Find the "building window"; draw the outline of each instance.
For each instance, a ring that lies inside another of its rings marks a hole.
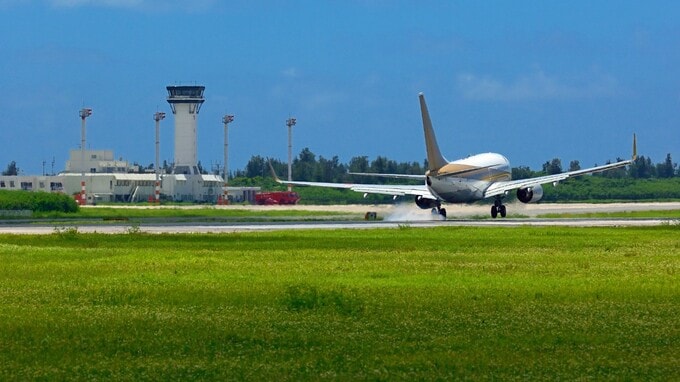
[[[44,189],[45,187],[45,183],[41,181],[40,183],[39,181],[39,187],[40,189]]]
[[[10,181],[9,184],[10,184],[10,188],[15,188],[15,183],[14,181]]]
[[[5,182],[6,181],[0,181],[0,188],[4,188],[6,187]]]

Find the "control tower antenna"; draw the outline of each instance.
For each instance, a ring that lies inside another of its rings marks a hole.
[[[205,86],[167,86],[168,96],[167,101],[170,105],[175,119],[175,164],[173,170],[174,174],[200,174],[197,165],[197,119],[201,106],[205,100],[203,96]]]

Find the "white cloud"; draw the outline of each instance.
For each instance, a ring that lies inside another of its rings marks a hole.
[[[458,87],[464,97],[473,100],[505,101],[545,100],[558,99],[577,99],[610,98],[620,95],[623,91],[618,84],[617,80],[611,76],[598,73],[579,79],[564,79],[547,75],[542,70],[517,78],[513,81],[505,82],[489,76],[480,76],[469,73],[458,74],[457,81]]]

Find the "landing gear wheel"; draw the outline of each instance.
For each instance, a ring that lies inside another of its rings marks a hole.
[[[500,196],[497,196],[494,202],[494,204],[491,208],[491,217],[495,219],[500,214],[502,218],[505,218],[507,213],[506,207],[502,204],[502,200]]]
[[[439,211],[439,216],[440,214],[443,218],[445,220],[447,216],[447,213],[445,208],[440,208]]]

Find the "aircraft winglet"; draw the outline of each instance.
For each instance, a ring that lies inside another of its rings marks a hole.
[[[637,158],[637,144],[636,135],[634,132],[633,137],[633,152],[632,159],[634,162]]]
[[[268,163],[271,174],[275,181],[279,183],[283,183],[277,175],[274,169],[270,159],[267,159],[267,163]]]

